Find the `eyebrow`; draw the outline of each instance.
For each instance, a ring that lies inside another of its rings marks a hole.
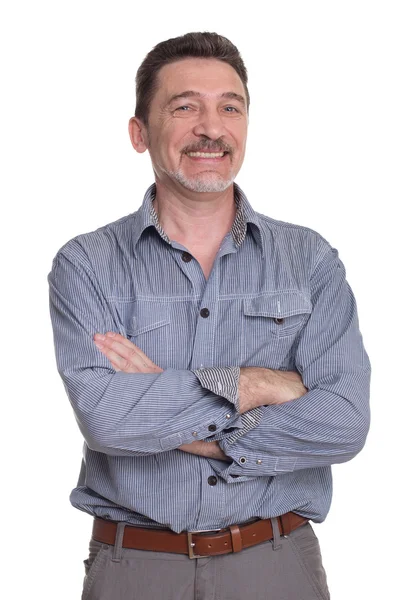
[[[171,97],[166,106],[168,106],[173,103],[173,102],[182,98],[197,97],[205,97],[205,94],[191,90],[187,90]],[[246,103],[243,96],[234,92],[224,92],[218,97],[225,98],[229,99],[236,100],[240,103],[246,108]]]

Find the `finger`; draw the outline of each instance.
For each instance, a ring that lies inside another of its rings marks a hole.
[[[133,344],[129,343],[129,347],[114,341],[114,337],[104,336],[100,334],[96,334],[94,342],[101,352],[108,358],[115,369],[129,373],[159,373],[164,371],[154,363],[143,353],[136,352],[137,347]]]
[[[111,364],[113,368],[116,372],[120,372],[123,370],[121,369],[116,365],[117,364],[110,361]]]
[[[147,367],[152,366],[156,366],[146,354],[137,346],[120,334],[113,332],[107,332],[101,342],[104,343],[111,348],[121,356],[129,360],[138,366],[143,366]],[[99,336],[96,333],[95,339]]]
[[[156,365],[145,366],[145,364],[140,368],[130,363],[125,363],[125,367],[122,358],[116,362],[112,360],[107,356],[107,352],[112,358],[112,354],[104,348],[103,349],[99,348],[99,350],[108,357],[113,368],[116,372],[135,373],[160,373],[164,370]],[[98,345],[98,343],[95,344]]]
[[[108,335],[104,336],[96,334],[95,337],[95,342],[101,350],[109,350],[114,353],[106,355],[114,360],[117,356],[124,359],[133,365],[138,367],[149,366],[154,364],[144,353],[138,352],[138,348],[133,344],[121,336],[112,336]],[[121,361],[118,359],[117,364],[122,365]]]
[[[117,352],[111,348],[106,343],[100,342],[95,341],[95,344],[102,354],[106,356],[114,368],[115,369],[126,371],[130,370],[132,367],[130,361],[122,356]]]
[[[113,332],[106,332],[106,338],[110,338],[115,341],[121,344],[128,349],[134,351],[145,361],[150,361],[149,357],[136,345],[125,337],[117,333]]]

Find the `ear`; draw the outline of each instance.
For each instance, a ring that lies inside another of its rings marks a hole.
[[[128,126],[130,138],[132,144],[134,148],[137,152],[142,153],[146,151],[148,147],[148,140],[147,131],[145,126],[141,120],[136,117],[132,117],[129,121],[129,126]]]

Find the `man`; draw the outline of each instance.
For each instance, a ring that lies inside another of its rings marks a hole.
[[[331,465],[349,460],[363,448],[369,425],[369,362],[359,331],[355,301],[337,252],[318,233],[306,228],[274,220],[254,211],[243,192],[234,181],[244,159],[248,122],[249,99],[246,70],[237,49],[226,38],[212,33],[193,33],[160,43],[148,54],[137,73],[137,107],[128,129],[136,152],[149,151],[156,179],[138,211],[93,232],[73,238],[58,251],[49,277],[52,319],[58,367],[85,442],[80,478],[70,497],[72,505],[94,516],[82,598],[162,600],[217,599],[327,599],[329,594],[318,542],[310,522],[323,522],[328,512],[332,496]]]

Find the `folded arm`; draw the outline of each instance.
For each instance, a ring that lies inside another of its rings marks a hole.
[[[316,268],[311,282],[312,290],[313,311],[299,338],[295,355],[295,365],[308,391],[299,398],[277,405],[262,406],[260,420],[257,426],[247,433],[234,432],[219,442],[221,449],[234,462],[220,474],[228,481],[236,481],[238,476],[250,477],[281,474],[295,470],[326,466],[347,461],[353,458],[364,446],[370,423],[369,402],[370,365],[360,334],[354,296],[345,278],[345,269],[335,250],[331,249]]]
[[[189,370],[161,369],[150,372],[130,373],[115,370],[108,359],[94,343],[94,335],[99,332],[118,331],[120,325],[114,322],[99,284],[84,251],[76,241],[71,241],[56,255],[48,278],[50,289],[50,310],[53,327],[57,365],[80,429],[89,447],[105,454],[127,456],[152,454],[175,449],[194,440],[203,440],[227,428],[236,430],[242,427],[242,417],[235,408],[237,398],[231,395],[232,390],[237,388],[234,381],[234,371],[225,370],[225,381],[230,383],[218,396],[202,387],[196,374]]]
[[[239,369],[237,409],[240,414],[245,414],[250,419],[240,431],[241,436],[255,428],[261,421],[262,416],[261,405],[277,405],[289,402],[300,397],[308,391],[303,384],[300,376],[297,372],[289,371],[281,371],[258,367],[244,367]],[[222,450],[222,445],[216,441],[205,440],[179,447],[181,450],[207,457],[232,462],[232,458]],[[220,433],[212,437],[219,437],[231,441],[232,432],[228,433]],[[199,377],[204,380],[204,375]]]

